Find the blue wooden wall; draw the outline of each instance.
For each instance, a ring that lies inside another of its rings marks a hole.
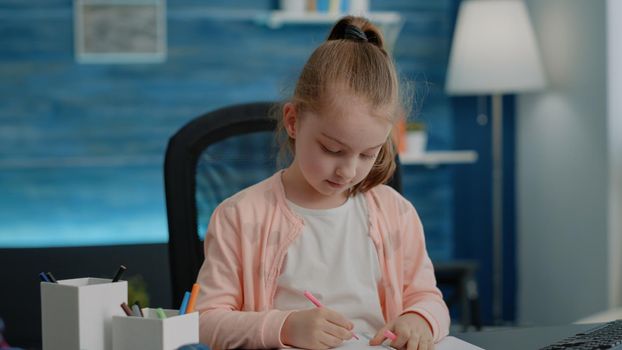
[[[233,103],[284,98],[295,82],[298,71],[310,53],[326,36],[329,25],[287,25],[276,30],[255,24],[254,17],[275,7],[276,1],[175,0],[167,4],[168,56],[165,62],[154,64],[80,64],[75,61],[73,50],[73,4],[71,0],[0,0],[0,190],[0,247],[68,246],[166,242],[167,234],[162,175],[163,156],[168,137],[192,118],[210,110]],[[474,98],[452,99],[443,92],[445,74],[458,0],[377,0],[371,2],[372,10],[399,11],[406,21],[393,51],[401,75],[417,83],[416,116],[428,125],[430,149],[477,149],[481,160],[473,165],[443,166],[433,169],[408,165],[404,169],[405,194],[416,206],[423,220],[430,256],[436,261],[458,258],[474,258],[481,262],[480,280],[484,320],[490,321],[490,247],[489,128],[476,126],[469,116],[476,113]],[[506,234],[512,244],[508,249],[506,316],[514,319],[513,215],[506,223]],[[513,213],[513,180],[505,179],[509,183],[506,198]],[[513,172],[513,147],[506,147],[509,167],[505,173]],[[512,109],[505,114],[512,134]]]

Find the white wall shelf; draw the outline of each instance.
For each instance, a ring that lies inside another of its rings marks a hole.
[[[277,29],[287,24],[292,24],[296,25],[305,24],[321,24],[332,25],[348,13],[312,12],[304,12],[276,10],[265,13],[262,13],[256,17],[256,23],[273,29]],[[368,12],[361,15],[378,26],[383,33],[388,50],[392,50],[399,34],[404,23],[402,16],[397,12]]]
[[[433,167],[444,164],[464,164],[475,163],[478,158],[478,153],[470,150],[463,150],[459,151],[432,151],[416,154],[400,153],[400,160],[403,165],[423,165]]]
[[[345,13],[304,12],[285,11],[275,10],[277,11],[272,11],[257,18],[258,22],[266,25],[271,28],[278,28],[285,24],[334,24],[337,20],[346,15]],[[401,25],[402,19],[398,12],[370,12],[364,15],[364,16],[376,24],[381,26],[390,25]]]

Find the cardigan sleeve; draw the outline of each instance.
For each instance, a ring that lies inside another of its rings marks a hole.
[[[402,206],[403,217],[401,234],[403,235],[403,255],[402,260],[404,284],[403,291],[403,313],[414,312],[422,316],[431,327],[435,342],[439,341],[449,333],[450,318],[448,309],[443,299],[441,291],[437,288],[433,265],[427,253],[426,248],[423,229],[419,216],[411,203],[404,199]]]
[[[242,311],[244,298],[242,280],[243,257],[240,236],[240,226],[233,209],[219,206],[214,212],[210,221],[204,245],[205,259],[198,275],[197,282],[201,287],[196,306],[200,314],[199,323],[200,341],[208,345],[213,349],[248,348],[275,348],[284,347],[280,339],[280,331],[285,320],[291,311],[270,310],[262,311]]]

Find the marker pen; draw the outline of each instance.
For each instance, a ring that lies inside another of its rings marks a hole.
[[[397,335],[391,331],[387,329],[386,331],[385,329],[384,336],[387,338],[393,341],[395,341],[397,339]]]
[[[134,305],[137,306],[137,307],[139,311],[140,317],[144,317],[144,316],[141,305],[140,305],[139,301],[135,301]]]
[[[121,275],[128,269],[123,265],[120,265],[120,266],[117,272],[112,280],[112,282],[116,282],[120,279]]]
[[[138,305],[137,304],[133,304],[131,309],[134,316],[139,317],[143,317],[142,314],[142,313]]]
[[[58,283],[56,279],[51,272],[47,272],[46,275],[47,276],[49,281],[53,283]]]
[[[320,301],[316,298],[308,291],[304,291],[304,296],[314,304],[317,308],[323,307],[323,306]]]
[[[186,314],[186,310],[191,293],[187,291],[186,291],[179,310],[179,315],[182,315]]]
[[[50,282],[50,281],[46,274],[44,273],[46,272],[40,272],[39,276],[41,280],[41,281],[46,282]]]
[[[186,309],[186,313],[190,313],[194,311],[194,308],[198,294],[200,289],[200,285],[196,283],[194,283],[192,288],[190,298]]]
[[[121,305],[120,305],[123,310],[127,316],[134,316],[132,311],[124,301]]]
[[[165,313],[162,308],[157,308],[156,311],[157,316],[161,319],[166,319],[167,317]]]

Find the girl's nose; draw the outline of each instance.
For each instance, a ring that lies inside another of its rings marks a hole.
[[[347,160],[338,167],[336,171],[336,174],[340,177],[347,180],[353,179],[356,173],[356,162],[352,160]]]

